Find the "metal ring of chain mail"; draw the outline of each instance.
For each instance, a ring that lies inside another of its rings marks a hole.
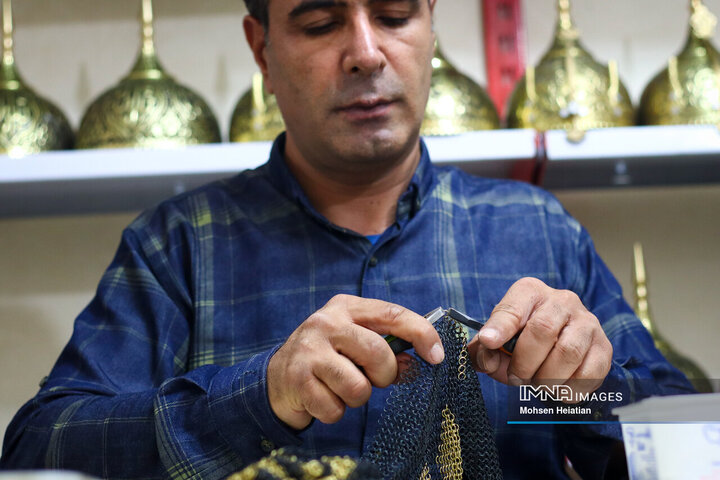
[[[456,321],[447,316],[435,323],[445,349],[445,360],[439,365],[432,365],[417,358],[402,375],[383,412],[375,439],[363,457],[376,465],[385,479],[400,480],[417,479],[422,480],[501,479],[502,475],[492,429],[489,422],[478,378],[471,369],[466,375],[467,348],[464,330]]]

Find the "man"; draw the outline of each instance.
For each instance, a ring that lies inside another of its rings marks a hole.
[[[179,477],[222,478],[283,445],[297,445],[314,455],[341,454],[359,456],[371,440],[389,390],[406,356],[396,358],[381,335],[392,334],[412,342],[417,354],[429,363],[441,363],[445,352],[434,329],[420,315],[439,305],[454,307],[488,323],[470,343],[470,356],[480,378],[506,478],[562,477],[566,455],[587,478],[600,478],[619,431],[616,425],[515,427],[506,423],[510,385],[564,382],[585,393],[604,390],[610,381],[624,380],[637,398],[689,389],[681,375],[667,364],[621,297],[619,286],[598,257],[585,231],[547,194],[528,185],[470,177],[454,169],[434,168],[418,135],[429,90],[434,39],[431,16],[436,0],[246,0],[251,15],[244,19],[246,37],[269,89],[276,94],[288,131],[275,142],[268,165],[174,198],[140,216],[123,234],[122,243],[91,304],[77,319],[74,335],[39,394],[20,411],[7,432],[1,466],[69,468],[105,477]],[[520,331],[513,357],[497,349]],[[598,407],[602,419],[610,413]]]

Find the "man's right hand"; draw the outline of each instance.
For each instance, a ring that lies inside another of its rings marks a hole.
[[[324,423],[333,423],[342,419],[346,406],[357,407],[364,405],[371,396],[371,386],[386,387],[396,379],[398,372],[398,361],[382,335],[390,334],[409,341],[422,358],[433,364],[441,363],[445,355],[440,338],[434,328],[424,317],[397,305],[378,300],[338,294],[300,325],[269,361],[267,376],[269,401],[275,415],[290,427],[300,429],[306,427],[314,417]]]

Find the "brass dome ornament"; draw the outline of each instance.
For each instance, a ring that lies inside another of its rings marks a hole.
[[[510,128],[533,128],[539,131],[556,129],[566,130],[571,141],[582,140],[585,131],[591,129],[632,125],[634,120],[633,107],[627,91],[619,78],[616,63],[612,60],[607,67],[597,62],[579,41],[579,32],[574,26],[570,12],[570,0],[557,0],[558,20],[552,45],[535,68],[529,66],[524,76],[517,84],[509,103],[507,123]]]
[[[218,123],[206,102],[197,94],[176,82],[161,66],[156,55],[151,0],[142,0],[142,47],[137,60],[130,73],[115,86],[102,94],[88,108],[82,120],[78,133],[78,148],[125,148],[130,147],[153,148],[180,147],[195,144],[220,142],[220,133]]]
[[[59,150],[73,148],[74,136],[68,120],[55,105],[38,95],[26,85],[20,76],[15,65],[12,10],[11,0],[2,0],[3,26],[3,40],[2,63],[0,67],[0,152],[13,157],[18,157],[49,150]]]
[[[693,361],[675,350],[659,332],[652,318],[649,307],[647,282],[642,245],[638,241],[633,245],[634,260],[633,264],[635,295],[635,311],[642,323],[652,336],[656,347],[670,363],[682,372],[691,382],[697,391],[701,393],[709,393],[713,391],[712,386],[705,372]]]
[[[700,0],[691,0],[690,5],[691,12],[689,33],[685,45],[680,53],[670,58],[668,66],[655,76],[646,87],[641,97],[638,118],[639,123],[647,125],[700,124],[720,124],[720,55],[711,42],[717,23],[717,19]]]
[[[429,97],[421,130],[422,135],[432,136],[453,135],[471,131],[497,129],[500,125],[499,117],[494,105],[485,90],[471,79],[457,70],[446,58],[436,42],[435,54],[432,60],[432,76]]]
[[[285,130],[285,125],[274,95],[267,93],[264,88],[262,73],[256,72],[252,78],[252,87],[242,95],[232,114],[229,137],[230,141],[235,142],[264,141],[272,141]]]

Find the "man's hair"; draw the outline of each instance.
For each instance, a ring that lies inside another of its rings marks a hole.
[[[269,0],[244,0],[249,14],[259,20],[265,29],[267,30],[268,24],[268,6]]]
[[[249,14],[259,20],[263,27],[267,30],[269,19],[268,10],[268,6],[269,0],[244,0]],[[430,0],[427,1],[430,3]]]

